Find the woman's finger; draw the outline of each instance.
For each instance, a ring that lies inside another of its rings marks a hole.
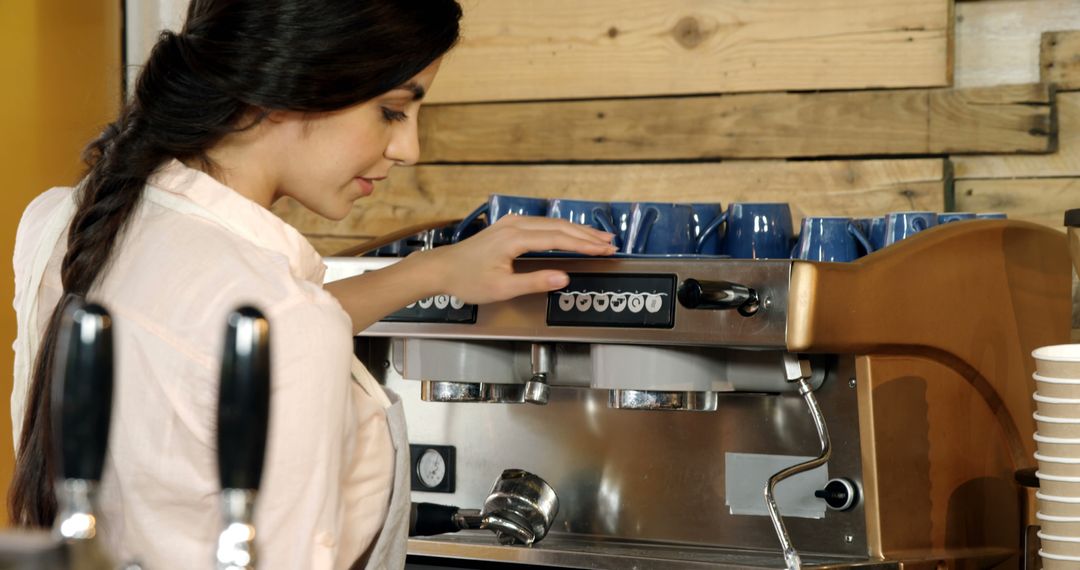
[[[529,230],[560,230],[585,239],[590,239],[608,243],[614,238],[613,234],[581,224],[577,224],[564,219],[532,216],[514,216],[510,224],[514,227]]]
[[[500,295],[507,299],[523,295],[558,290],[567,285],[569,279],[566,273],[558,270],[542,270],[533,272],[512,274],[503,278],[498,288]]]
[[[540,252],[538,251],[558,250],[581,253],[588,255],[609,255],[615,253],[615,247],[609,243],[602,243],[594,240],[577,238],[565,232],[556,230],[535,230],[533,231],[524,231],[509,242],[515,256],[529,251]]]

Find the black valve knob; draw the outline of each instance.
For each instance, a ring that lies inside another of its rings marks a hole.
[[[459,507],[420,502],[411,503],[409,532],[408,536],[429,536],[457,532],[461,529],[455,518],[459,511]]]
[[[1065,212],[1064,221],[1064,225],[1067,227],[1076,227],[1080,228],[1080,209],[1072,209]]]
[[[52,377],[51,412],[60,479],[100,480],[105,460],[110,425],[113,384],[113,352],[110,315],[104,308],[96,304],[85,304],[81,301],[74,301],[67,306],[61,320]]]
[[[721,310],[735,309],[745,316],[750,316],[758,310],[759,302],[757,293],[752,289],[743,285],[724,281],[699,281],[695,279],[686,279],[678,288],[677,297],[681,305],[690,309]]]
[[[858,490],[854,483],[845,478],[837,478],[829,481],[824,489],[815,491],[815,496],[825,500],[829,509],[840,511],[847,511],[853,509],[858,502],[859,498]]]

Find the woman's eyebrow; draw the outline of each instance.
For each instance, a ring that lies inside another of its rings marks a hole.
[[[401,90],[409,91],[412,93],[414,101],[422,100],[426,93],[424,87],[414,81],[409,81],[394,89],[394,91]]]

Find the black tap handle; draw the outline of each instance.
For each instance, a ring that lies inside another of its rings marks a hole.
[[[251,307],[243,307],[228,315],[221,372],[221,381],[218,411],[218,457],[220,482],[223,489],[258,489],[263,468],[269,416],[270,384],[269,323],[260,311]]]
[[[1067,227],[1080,227],[1080,209],[1072,209],[1066,211],[1064,217],[1064,225]]]
[[[65,308],[61,318],[56,352],[54,356],[51,392],[51,415],[55,452],[59,468],[56,473],[60,479],[100,480],[105,460],[110,424],[113,384],[113,353],[111,319],[108,312],[100,305],[74,300]]]
[[[756,311],[758,300],[756,292],[752,289],[743,285],[724,281],[699,281],[695,279],[687,279],[678,287],[677,298],[684,307],[691,309],[722,310],[737,309],[744,313]]]
[[[429,536],[456,532],[461,529],[455,518],[460,508],[453,506],[441,505],[430,503],[422,503],[412,502],[410,513],[409,536]]]

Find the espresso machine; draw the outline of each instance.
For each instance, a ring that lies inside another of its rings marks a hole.
[[[521,468],[542,477],[558,492],[561,507],[545,539],[530,546],[499,543],[488,532],[472,531],[409,539],[410,564],[418,568],[509,568],[528,566],[607,569],[1027,567],[1035,550],[1034,491],[1016,483],[1017,472],[1034,466],[1032,348],[1069,341],[1071,269],[1064,235],[1026,222],[984,220],[941,225],[851,263],[709,258],[695,256],[590,258],[554,254],[517,259],[517,272],[558,267],[571,275],[567,288],[476,307],[446,295],[417,301],[365,330],[356,339],[357,356],[404,401],[413,458],[413,500],[448,505],[481,505],[494,477],[505,468]],[[391,265],[395,257],[327,258],[327,282]]]

